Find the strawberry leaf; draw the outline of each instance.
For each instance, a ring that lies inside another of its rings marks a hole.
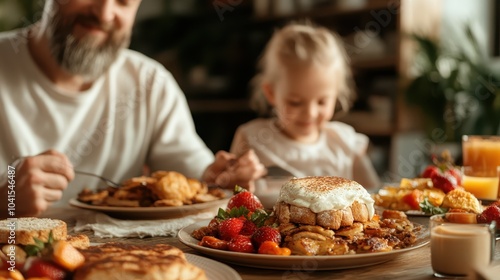
[[[263,226],[266,220],[268,219],[269,215],[268,213],[263,210],[259,209],[252,213],[250,220],[258,227],[259,227]]]
[[[224,220],[230,218],[235,218],[243,216],[244,216],[245,218],[250,211],[244,206],[240,206],[242,207],[233,208],[228,211],[221,208],[219,208],[217,218]]]
[[[246,189],[238,185],[235,185],[234,192],[233,190],[233,195],[235,195],[239,193],[247,191]]]

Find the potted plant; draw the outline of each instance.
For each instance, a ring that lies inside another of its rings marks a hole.
[[[416,34],[410,35],[417,43],[419,50],[415,64],[418,73],[406,89],[405,94],[408,105],[418,106],[424,114],[424,128],[428,136],[433,140],[432,134],[437,128],[444,132],[446,142],[460,142],[462,134],[487,134],[491,135],[500,134],[500,77],[490,69],[470,26],[466,25],[465,30],[466,40],[455,43],[456,49],[439,44],[436,40]]]

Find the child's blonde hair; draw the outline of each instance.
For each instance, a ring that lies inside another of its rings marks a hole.
[[[306,23],[291,23],[276,31],[268,43],[258,64],[258,74],[252,79],[252,88],[251,107],[261,116],[272,116],[272,107],[267,101],[262,91],[262,85],[267,83],[271,85],[277,77],[277,74],[283,70],[278,67],[293,65],[306,65],[315,64],[334,68],[336,74],[331,78],[339,80],[339,89],[338,101],[343,111],[348,111],[354,97],[352,77],[346,52],[338,35],[323,27],[317,27],[306,21]]]

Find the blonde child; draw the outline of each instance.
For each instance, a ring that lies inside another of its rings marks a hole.
[[[260,115],[269,117],[256,119],[242,125],[237,129],[231,148],[231,153],[241,154],[252,148],[261,161],[270,171],[276,167],[298,177],[307,176],[340,176],[355,180],[367,188],[379,187],[379,179],[366,153],[369,142],[368,136],[356,132],[350,125],[335,121],[331,121],[337,104],[343,111],[347,111],[353,97],[350,72],[346,54],[337,35],[322,27],[317,27],[310,24],[291,23],[274,33],[267,45],[259,64],[259,72],[253,80],[252,106]]]

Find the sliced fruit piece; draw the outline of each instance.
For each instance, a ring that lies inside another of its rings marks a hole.
[[[224,250],[228,250],[228,242],[217,238],[212,236],[204,236],[200,242],[199,241],[198,245],[215,249]]]
[[[56,263],[70,271],[73,271],[77,268],[81,266],[85,261],[85,257],[74,247],[66,241],[61,240],[53,242],[53,252],[52,257],[55,263]]]
[[[63,268],[56,264],[52,262],[44,260],[40,258],[36,258],[31,261],[25,273],[27,278],[38,277],[46,277],[53,280],[63,280],[67,276],[67,272]]]
[[[450,212],[445,214],[446,219],[447,221],[452,223],[469,224],[476,224],[477,222],[477,214],[471,213],[462,213]]]
[[[420,210],[420,203],[422,199],[422,191],[416,189],[412,191],[403,196],[402,201],[411,207],[411,209],[416,210]]]

